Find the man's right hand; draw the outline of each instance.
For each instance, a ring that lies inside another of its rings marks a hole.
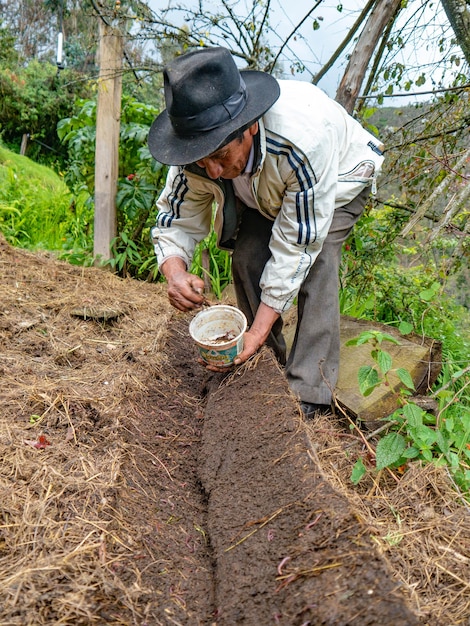
[[[168,296],[171,304],[178,310],[185,312],[201,307],[204,301],[203,291],[204,289],[204,281],[197,276],[188,272],[184,260],[178,257],[171,257],[165,261],[160,268],[166,279],[168,284]]]

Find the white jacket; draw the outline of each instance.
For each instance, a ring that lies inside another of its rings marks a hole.
[[[375,179],[383,160],[381,144],[337,103],[312,84],[304,81],[279,81],[282,95],[259,121],[260,131],[255,144],[258,153],[251,180],[259,211],[274,222],[270,244],[272,256],[266,265],[261,279],[262,301],[279,313],[286,311],[291,305],[303,281],[319,253],[329,229],[335,209],[349,203],[366,187],[375,185]],[[189,268],[196,244],[207,236],[213,223],[219,247],[230,249],[236,225],[235,201],[231,180],[209,180],[204,170],[194,165],[170,167],[165,187],[157,203],[158,211],[156,226],[151,231],[159,266],[170,256],[180,256]]]

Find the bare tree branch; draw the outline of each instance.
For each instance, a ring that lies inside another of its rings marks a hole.
[[[277,54],[273,60],[270,64],[269,71],[273,70],[276,64],[284,49],[287,45],[289,41],[298,31],[302,25],[308,18],[318,7],[324,0],[317,0],[316,4],[310,10],[294,28],[283,43],[280,48]]]
[[[359,16],[353,25],[349,30],[346,36],[336,49],[330,58],[318,73],[313,77],[311,82],[314,84],[318,84],[321,79],[331,68],[339,57],[340,55],[353,39],[357,31],[363,23],[371,9],[378,0],[369,0]]]
[[[463,168],[470,157],[470,148],[461,155],[461,156],[454,168],[454,173],[446,176],[427,198],[425,202],[418,208],[413,216],[405,226],[400,234],[404,237],[409,234],[412,229],[422,218],[433,204],[435,199],[441,196],[454,178],[460,174],[456,173]]]
[[[401,0],[379,0],[372,11],[363,29],[356,46],[352,54],[346,70],[336,93],[336,100],[344,106],[348,112],[352,112],[358,94],[363,81],[368,64],[384,29],[390,20],[395,19],[401,8]]]

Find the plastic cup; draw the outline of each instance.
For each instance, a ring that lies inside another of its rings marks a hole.
[[[207,364],[225,367],[232,365],[234,358],[243,351],[243,336],[247,327],[247,321],[245,316],[238,308],[227,305],[214,305],[199,312],[192,320],[189,326],[189,332],[199,349],[200,356]]]

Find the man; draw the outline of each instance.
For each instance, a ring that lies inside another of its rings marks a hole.
[[[285,366],[285,374],[307,417],[330,409],[339,366],[339,268],[342,245],[362,211],[383,159],[379,142],[340,106],[312,84],[295,80],[279,81],[262,71],[239,71],[228,49],[216,47],[197,50],[176,58],[164,71],[165,109],[155,120],[149,132],[149,149],[156,160],[172,166],[158,204],[157,224],[151,232],[160,269],[167,281],[170,303],[183,312],[201,307],[203,280],[188,272],[195,246],[207,235],[213,223],[220,248],[232,250],[232,271],[238,306],[247,316],[249,328],[244,337],[244,348],[235,363],[243,363],[266,342]],[[294,341],[287,361],[281,316],[297,299],[298,319]]]

